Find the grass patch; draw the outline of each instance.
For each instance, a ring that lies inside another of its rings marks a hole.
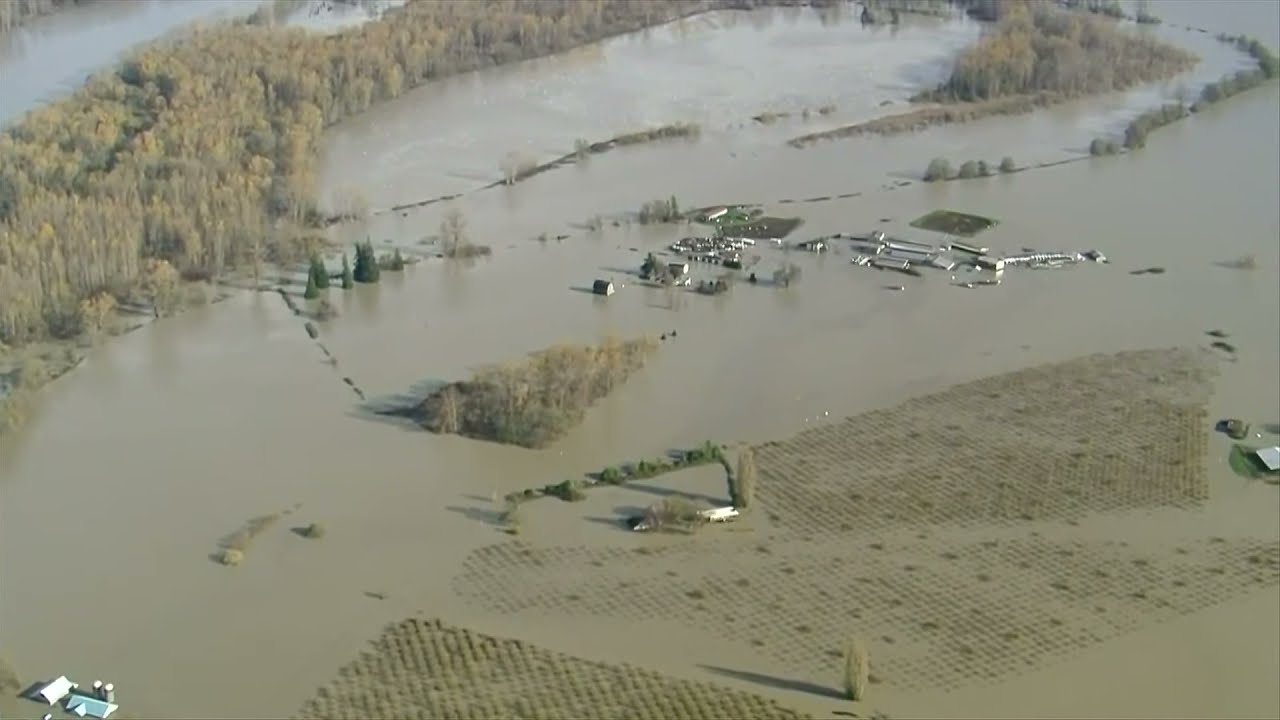
[[[998,222],[989,218],[947,210],[935,210],[912,221],[909,226],[925,230],[970,238],[995,226]]]
[[[1237,475],[1251,480],[1264,479],[1270,482],[1280,482],[1280,471],[1272,471],[1267,468],[1256,455],[1257,448],[1237,443],[1232,446],[1228,456],[1228,464]]]

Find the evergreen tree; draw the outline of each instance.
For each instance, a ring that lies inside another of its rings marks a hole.
[[[356,259],[353,277],[355,282],[372,284],[378,282],[380,278],[380,269],[371,242],[366,241],[356,245]]]
[[[344,252],[342,259],[342,287],[345,291],[351,289],[354,285],[354,280],[352,271],[348,257]]]
[[[330,280],[327,268],[322,258],[318,255],[313,255],[311,259],[310,273],[314,279],[315,285],[317,289],[327,289],[330,285]]]
[[[402,271],[405,266],[405,262],[398,248],[394,250],[390,265],[390,269],[394,271]]]
[[[310,300],[318,297],[319,293],[314,273],[309,273],[308,276],[306,288],[303,295],[304,299]]]

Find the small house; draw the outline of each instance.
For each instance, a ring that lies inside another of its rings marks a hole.
[[[56,679],[46,684],[35,691],[33,698],[43,700],[50,705],[54,705],[71,693],[71,691],[78,686],[65,676],[61,676]]]
[[[678,279],[689,273],[689,266],[688,262],[672,262],[668,264],[668,270],[673,279]]]
[[[81,717],[87,717],[104,719],[108,718],[118,709],[117,705],[103,699],[76,694],[72,694],[68,699],[65,708],[68,713]]]
[[[615,285],[610,281],[600,279],[602,280],[595,280],[592,287],[592,292],[597,295],[609,296],[615,293]]]
[[[1280,472],[1280,446],[1274,446],[1267,448],[1263,448],[1256,450],[1254,454],[1264,467],[1270,472]]]

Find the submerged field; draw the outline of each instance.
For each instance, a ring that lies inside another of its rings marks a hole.
[[[585,718],[641,720],[690,720],[694,718],[750,718],[754,720],[799,720],[806,717],[762,697],[701,682],[693,682],[630,666],[593,662],[539,648],[520,641],[496,638],[428,619],[414,618],[390,625],[361,657],[344,667],[330,684],[320,688],[295,716],[303,720],[365,720],[369,718],[456,718],[460,720]]]
[[[1205,463],[1210,360],[1198,350],[1159,350],[1094,356],[994,377],[840,421],[756,448],[760,475],[756,524],[740,534],[709,528],[691,542],[656,546],[542,546],[503,541],[472,553],[454,587],[463,599],[500,614],[555,613],[608,617],[625,624],[665,618],[741,643],[743,652],[764,655],[819,693],[837,697],[844,645],[851,636],[865,637],[873,660],[872,683],[902,691],[944,690],[1018,674],[1142,627],[1280,582],[1280,549],[1270,537],[1224,539],[1190,532],[1165,545],[1082,527],[1097,514],[1187,512],[1208,498]],[[732,676],[743,668],[723,667],[707,669]]]

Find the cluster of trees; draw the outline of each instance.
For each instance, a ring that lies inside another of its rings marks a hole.
[[[801,276],[801,269],[796,264],[788,262],[774,271],[772,277],[773,283],[779,287],[788,288],[794,283],[798,282]]]
[[[677,222],[683,218],[677,199],[673,196],[668,199],[660,199],[647,202],[641,207],[638,213],[638,221],[642,224]]]
[[[464,259],[487,256],[492,252],[489,246],[472,243],[468,234],[466,217],[458,210],[452,207],[445,215],[440,225],[439,232],[439,239],[442,253],[446,258],[455,259]]]
[[[53,13],[65,7],[72,6],[88,2],[88,0],[2,0],[0,4],[0,34],[5,32],[21,25],[33,18]]]
[[[1280,71],[1280,64],[1275,53],[1257,40],[1241,36],[1219,36],[1220,40],[1231,43],[1254,59],[1257,64],[1255,69],[1236,72],[1204,87],[1199,98],[1195,103],[1188,105],[1181,101],[1164,105],[1141,114],[1127,125],[1122,143],[1114,139],[1096,138],[1090,144],[1090,155],[1098,156],[1118,154],[1122,148],[1130,150],[1144,147],[1149,133],[1183,119],[1205,107],[1275,79]]]
[[[1012,157],[1006,155],[994,169],[984,160],[972,160],[962,163],[958,169],[954,168],[949,160],[942,158],[934,158],[929,164],[922,178],[926,182],[934,182],[958,179],[966,179],[993,176],[997,170],[1001,173],[1011,173],[1018,169]]]
[[[623,341],[611,338],[598,346],[560,345],[537,352],[521,360],[479,371],[468,381],[450,384],[428,397],[415,413],[426,428],[437,433],[454,433],[475,438],[532,448],[545,447],[579,423],[592,403],[604,397],[642,367],[658,344],[651,338]]]
[[[949,79],[933,92],[922,95],[919,99],[943,102],[989,100],[1002,97],[1048,92],[1067,97],[1121,90],[1138,84],[1165,79],[1192,67],[1198,59],[1193,54],[1139,33],[1128,32],[1105,17],[1062,11],[1044,3],[1010,2],[995,4],[990,11],[1000,19],[997,25],[973,46],[965,50],[956,61]]]
[[[1220,41],[1229,43],[1248,55],[1255,61],[1257,66],[1254,70],[1240,71],[1205,86],[1198,101],[1190,108],[1194,111],[1255,87],[1280,76],[1280,58],[1276,53],[1256,39],[1243,36],[1225,36],[1218,36]]]
[[[416,3],[336,37],[242,23],[193,30],[182,38],[147,46],[111,72],[97,74],[72,96],[34,111],[0,135],[0,342],[21,342],[50,333],[57,318],[73,314],[82,300],[104,291],[119,296],[140,281],[150,258],[165,260],[184,277],[214,277],[227,268],[253,266],[265,261],[303,261],[319,248],[320,239],[307,229],[324,221],[314,202],[318,144],[324,128],[430,79],[491,65],[547,54],[707,8],[743,4],[726,0],[544,0],[518,4],[507,0],[445,0]]]

